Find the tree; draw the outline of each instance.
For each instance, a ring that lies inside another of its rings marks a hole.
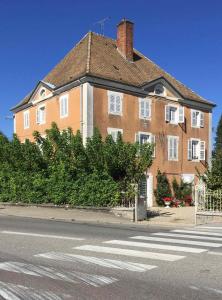
[[[155,198],[156,196],[156,200],[158,204],[159,205],[163,205],[163,198],[168,197],[172,197],[172,194],[169,182],[167,177],[165,173],[161,173],[161,172],[162,171],[158,170],[156,178],[157,178],[157,187],[155,191],[154,192]]]
[[[218,124],[216,134],[214,148],[212,159],[212,165],[210,169],[208,169],[204,177],[202,177],[204,181],[206,181],[208,188],[215,190],[220,189],[222,189],[222,115],[221,117]]]

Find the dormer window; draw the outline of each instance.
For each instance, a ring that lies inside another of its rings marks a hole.
[[[157,84],[154,89],[154,92],[156,95],[165,96],[166,90],[165,92],[165,87],[161,84]]]
[[[40,95],[41,99],[44,99],[46,95],[46,90],[44,88],[40,90]]]

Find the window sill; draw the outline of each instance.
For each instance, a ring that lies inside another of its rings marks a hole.
[[[120,113],[119,113],[108,112],[108,115],[121,116],[123,115]]]

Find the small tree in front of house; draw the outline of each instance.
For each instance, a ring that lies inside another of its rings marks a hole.
[[[154,192],[154,196],[155,194],[157,204],[162,206],[164,204],[163,199],[164,198],[172,197],[172,194],[170,186],[169,181],[165,173],[161,173],[161,172],[162,171],[158,170],[156,178],[157,178],[157,186]]]

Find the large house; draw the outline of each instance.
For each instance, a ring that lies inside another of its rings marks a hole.
[[[146,182],[147,188],[147,206],[153,206],[153,190],[156,184],[156,175],[158,169],[165,172],[170,180],[183,178],[187,182],[196,181],[196,167],[202,174],[210,163],[211,157],[211,141],[212,111],[214,104],[201,97],[162,69],[133,47],[133,22],[123,19],[117,27],[117,36],[116,40],[91,32],[87,33],[82,39],[55,67],[46,77],[39,81],[34,90],[12,109],[14,116],[14,125],[15,131],[21,141],[28,139],[33,139],[32,134],[37,129],[43,136],[46,129],[50,127],[52,122],[56,122],[61,130],[72,127],[74,131],[80,130],[84,140],[92,135],[94,126],[99,129],[103,137],[110,133],[116,139],[118,131],[122,133],[124,140],[130,142],[139,141],[140,143],[155,142],[154,162],[148,173]]]

